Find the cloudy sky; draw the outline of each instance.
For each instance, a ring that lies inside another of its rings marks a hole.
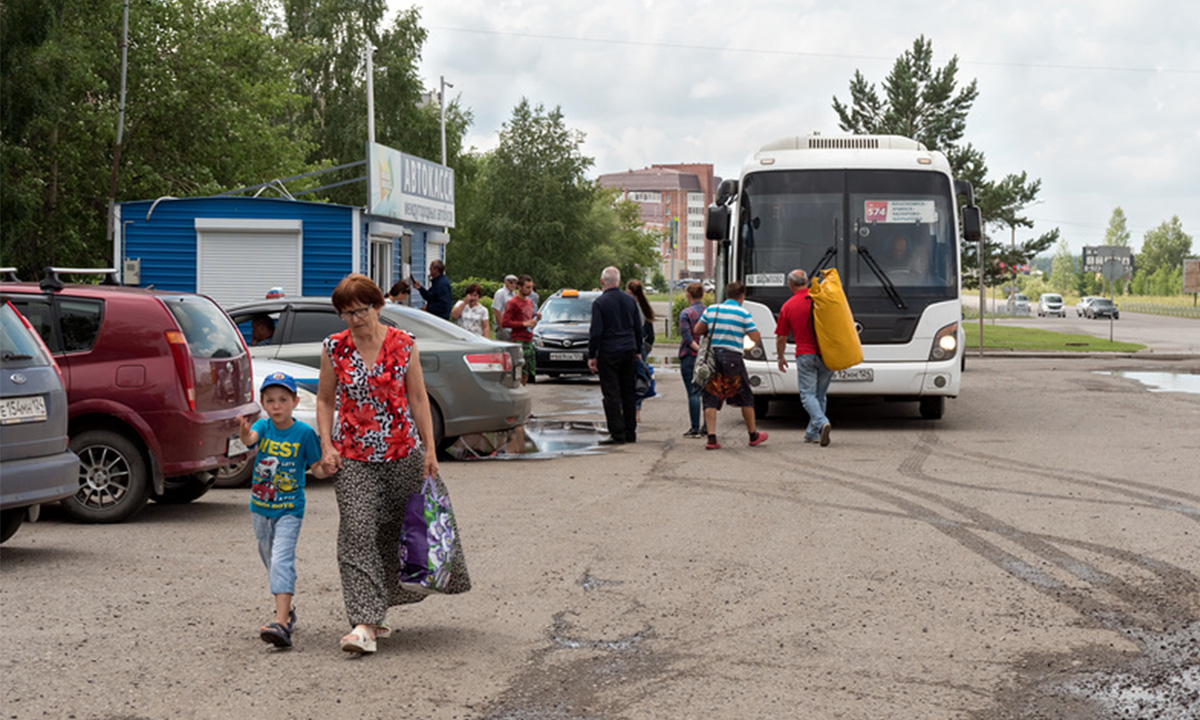
[[[443,75],[476,118],[467,143],[481,150],[495,147],[498,131],[521,98],[562,110],[568,126],[586,133],[583,152],[595,159],[594,175],[667,162],[712,162],[718,176],[733,177],[752,149],[786,135],[839,132],[831,98],[849,102],[848,85],[856,69],[878,86],[898,56],[922,34],[933,41],[935,67],[958,56],[960,85],[976,78],[980,95],[968,119],[967,139],[985,153],[992,178],[1022,171],[1042,180],[1041,203],[1026,210],[1036,228],[1017,232],[1018,240],[1059,227],[1072,250],[1101,243],[1113,208],[1124,208],[1135,249],[1147,231],[1177,214],[1200,254],[1200,4],[1191,0],[1010,0],[1006,2],[881,0],[717,2],[702,0],[556,0],[415,0],[429,34],[420,73],[433,87]]]

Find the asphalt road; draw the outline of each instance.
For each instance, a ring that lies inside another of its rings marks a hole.
[[[132,523],[114,526],[77,526],[53,511],[6,543],[0,555],[0,692],[5,718],[475,718],[479,720],[617,718],[864,718],[981,719],[1194,717],[1200,694],[1200,395],[1150,391],[1120,371],[1200,374],[1200,358],[984,358],[970,362],[962,390],[941,421],[919,420],[914,403],[833,402],[833,445],[804,445],[798,405],[774,403],[767,444],[750,449],[732,411],[720,414],[721,451],[682,438],[686,408],[677,374],[659,372],[660,397],[646,401],[639,443],[609,452],[526,461],[444,462],[475,586],[470,593],[391,612],[396,633],[375,656],[352,659],[337,649],[346,626],[335,562],[336,508],[329,482],[314,484],[300,544],[296,649],[271,651],[256,636],[272,609],[248,520],[246,491],[213,491],[190,506],[150,506]],[[539,418],[589,422],[601,419],[596,382],[572,379],[533,387]]]

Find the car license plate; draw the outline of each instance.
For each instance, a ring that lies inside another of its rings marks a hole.
[[[833,372],[832,381],[843,382],[873,382],[873,368],[852,368],[850,369]]]
[[[31,396],[7,398],[0,400],[0,424],[5,425],[20,423],[46,421],[47,415],[44,396],[37,396]]]
[[[228,439],[227,450],[227,456],[232,457],[247,453],[249,450],[241,440],[239,435],[233,435]]]
[[[583,353],[579,352],[551,352],[548,358],[552,361],[579,361],[583,360]]]

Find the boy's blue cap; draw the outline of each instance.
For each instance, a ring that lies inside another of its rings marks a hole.
[[[260,388],[260,393],[269,387],[275,385],[286,387],[293,395],[298,394],[297,383],[293,377],[283,372],[276,372],[271,374],[265,379]]]
[[[280,298],[285,297],[285,291],[280,287],[273,287],[265,294],[265,299],[276,299]]]

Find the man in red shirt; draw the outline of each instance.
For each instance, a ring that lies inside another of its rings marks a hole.
[[[500,327],[511,330],[511,341],[520,343],[523,349],[524,363],[521,380],[523,386],[533,378],[536,371],[536,355],[533,345],[532,329],[538,322],[540,315],[536,313],[530,298],[534,287],[533,279],[527,275],[521,275],[517,281],[517,293],[505,303]]]
[[[828,388],[832,378],[832,372],[825,365],[821,357],[813,324],[812,303],[807,286],[807,275],[803,269],[795,269],[788,274],[787,281],[793,295],[781,308],[775,332],[778,370],[785,372],[787,368],[786,342],[790,332],[795,344],[798,385],[801,402],[809,417],[805,435],[805,442],[818,443],[823,447],[829,445],[831,426],[825,414]]]

